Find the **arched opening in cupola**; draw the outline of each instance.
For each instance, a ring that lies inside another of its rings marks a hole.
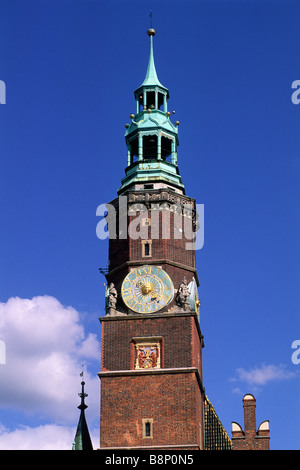
[[[139,94],[137,101],[137,112],[139,112],[149,110],[160,110],[165,112],[167,111],[166,100],[166,95],[158,91],[153,91],[149,90]]]
[[[172,156],[172,140],[166,137],[162,136],[161,141],[161,157],[163,160],[171,162]]]
[[[146,109],[154,110],[155,108],[155,92],[153,91],[148,91],[146,94]]]
[[[138,147],[138,138],[135,138],[135,139],[131,141],[130,146],[130,162],[131,164],[138,160],[138,154],[139,156]]]
[[[155,135],[145,135],[147,136],[143,136],[143,159],[146,160],[152,160],[157,158],[157,136]]]

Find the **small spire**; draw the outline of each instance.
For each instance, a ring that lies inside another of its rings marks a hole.
[[[147,34],[150,38],[150,53],[149,57],[148,66],[145,79],[141,86],[150,86],[157,85],[163,88],[165,88],[160,82],[158,78],[155,66],[153,48],[153,37],[154,37],[156,33],[155,29],[151,27],[151,28],[148,29]]]
[[[88,406],[85,403],[85,398],[89,395],[85,393],[84,388],[85,383],[83,379],[81,383],[82,388],[81,393],[78,393],[78,395],[81,399],[81,403],[77,408],[81,410],[78,424],[76,433],[73,444],[72,450],[93,450],[93,448],[88,428],[85,416],[85,410]],[[83,377],[83,369],[79,376]]]

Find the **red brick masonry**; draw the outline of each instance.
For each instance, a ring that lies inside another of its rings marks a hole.
[[[256,431],[256,401],[253,395],[249,394],[246,394],[243,399],[244,415],[244,431],[238,423],[232,421],[232,450],[269,450],[269,421],[267,420],[261,423]]]

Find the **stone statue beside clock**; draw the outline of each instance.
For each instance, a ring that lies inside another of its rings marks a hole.
[[[175,296],[175,300],[177,307],[186,310],[191,310],[190,299],[191,294],[185,276],[176,292],[175,292],[172,280],[168,274],[160,267],[153,265],[145,265],[133,269],[128,273],[123,281],[121,288],[121,297],[126,307],[134,312],[142,314],[154,313],[160,310],[171,302]],[[126,314],[117,308],[118,298],[118,294],[114,284],[111,282],[107,288],[106,299],[106,314],[111,315],[123,315]]]

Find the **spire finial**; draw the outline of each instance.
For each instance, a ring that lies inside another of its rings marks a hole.
[[[151,27],[147,32],[148,36],[155,36],[156,32],[154,28]]]
[[[81,404],[77,407],[82,410],[87,408],[87,405],[85,403],[85,397],[86,397],[89,395],[84,392],[84,386],[85,384],[83,376],[84,375],[84,371],[82,368],[82,373],[81,371],[80,375],[82,378],[81,384],[82,388],[82,389],[81,393],[78,393],[78,395],[81,399]]]
[[[151,28],[147,30],[148,37],[149,36],[154,36],[156,33],[155,29],[151,27]]]
[[[150,17],[150,27],[147,32],[148,35],[150,36],[154,36],[156,33],[155,29],[152,26],[152,10],[151,8]]]

